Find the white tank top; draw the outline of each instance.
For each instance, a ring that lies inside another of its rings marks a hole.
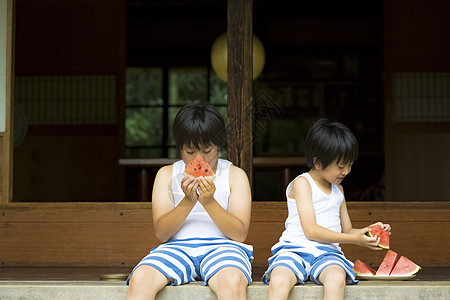
[[[301,176],[306,178],[311,186],[312,194],[312,201],[314,208],[316,220],[317,224],[330,230],[337,232],[341,232],[340,212],[340,207],[343,201],[343,195],[339,188],[335,185],[332,185],[332,190],[330,194],[327,194],[319,188],[309,173],[303,173],[297,177]],[[300,220],[297,207],[296,200],[289,197],[294,180],[286,187],[286,194],[288,209],[288,216],[285,222],[285,230],[280,238],[280,241],[288,241],[304,247],[309,247],[328,246],[340,250],[340,247],[338,243],[323,243],[311,240],[306,237],[301,226]]]
[[[196,203],[181,227],[175,235],[170,238],[170,240],[193,238],[215,237],[226,238],[226,237],[218,228],[200,203]],[[228,210],[228,202],[230,194],[229,175],[229,170],[232,163],[226,160],[218,159],[216,174],[214,181],[216,189],[214,197],[219,204],[226,210]],[[184,171],[186,166],[182,159],[173,164],[173,168],[171,188],[174,200],[174,206],[178,205],[185,195],[181,188],[181,181],[183,178],[182,172]]]

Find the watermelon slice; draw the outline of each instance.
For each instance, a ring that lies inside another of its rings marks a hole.
[[[211,177],[213,180],[215,177],[215,175],[212,169],[208,163],[208,162],[204,161],[202,157],[198,154],[192,161],[187,164],[185,169],[183,173],[184,176],[189,175],[187,176],[200,177],[200,176],[207,177]]]
[[[353,269],[357,275],[375,275],[376,273],[376,271],[358,259],[357,259],[354,264]]]
[[[384,249],[389,249],[389,232],[384,230],[381,226],[377,225],[373,225],[369,226],[370,231],[365,234],[370,237],[375,237],[380,238],[380,243],[379,241],[378,247],[380,247]]]
[[[403,275],[401,276],[409,275],[413,275],[417,273],[417,272],[422,268],[407,258],[403,256],[401,256],[390,274],[392,276],[396,276]]]
[[[376,274],[377,276],[379,275],[386,276],[390,274],[396,264],[397,258],[397,253],[391,250],[388,250],[381,264],[377,270]]]

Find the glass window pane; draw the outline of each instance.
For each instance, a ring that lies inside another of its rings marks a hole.
[[[227,123],[227,106],[216,106],[216,107],[224,119],[225,123]]]
[[[126,106],[145,105],[163,105],[162,92],[162,87],[163,73],[161,68],[126,68]]]
[[[254,131],[253,133],[254,141],[254,156],[302,156],[307,129],[309,128],[312,119],[303,118],[301,119],[294,120],[284,119],[275,119],[263,122],[255,122],[253,127]]]
[[[208,88],[207,83],[207,68],[203,67],[204,68],[173,68],[169,69],[169,105],[183,105],[192,102],[202,102],[207,101],[208,92],[207,91]]]
[[[159,107],[144,107],[140,108],[126,108],[125,135],[125,142],[127,147],[159,146],[162,146],[163,127],[162,125],[163,109]]]
[[[226,105],[227,101],[227,83],[221,80],[214,72],[210,72],[210,102],[213,104]]]
[[[181,107],[169,107],[168,126],[169,133],[168,136],[168,145],[171,146],[175,147],[175,141],[173,136],[173,132],[172,130],[173,124],[175,117],[178,112],[180,108]]]
[[[176,147],[169,147],[168,150],[168,157],[171,158],[179,158],[179,155],[177,153]]]

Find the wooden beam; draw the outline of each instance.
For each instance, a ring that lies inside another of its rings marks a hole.
[[[228,113],[227,117],[228,129],[228,159],[245,171],[252,183],[252,159],[253,155],[252,146],[252,72],[253,68],[252,53],[252,9],[253,5],[252,0],[227,0],[227,32],[228,36],[227,43],[227,70],[228,92]]]

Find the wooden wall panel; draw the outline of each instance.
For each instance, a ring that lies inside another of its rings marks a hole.
[[[37,1],[16,0],[16,75],[21,76],[92,75],[117,74],[119,62],[124,54],[120,48],[123,43],[125,22],[125,0],[110,1],[106,0],[89,0],[67,1],[47,0]]]
[[[0,257],[2,265],[78,266],[131,266],[138,262],[146,253],[150,249],[158,244],[152,230],[151,203],[141,205],[137,203],[133,204],[110,203],[106,204],[78,203],[73,205],[41,203],[39,204],[15,204],[8,207],[2,206],[1,215],[0,235],[2,239],[0,246]]]
[[[74,204],[54,203],[13,203],[0,205],[0,264],[4,266],[134,266],[153,247],[159,244],[153,232],[151,212],[151,203],[78,203]],[[383,221],[392,225],[391,245],[392,250],[411,259],[423,267],[450,267],[450,241],[446,237],[446,233],[450,231],[450,203],[436,202],[349,202],[348,207],[354,226],[365,226],[376,221]],[[253,202],[252,219],[249,233],[246,243],[254,246],[255,266],[267,266],[267,259],[271,256],[270,248],[278,239],[284,229],[284,222],[287,215],[286,202]],[[381,261],[386,251],[375,251],[352,245],[343,245],[343,249],[349,259],[353,260],[360,259],[376,267]]]
[[[43,84],[37,84],[38,90],[32,91],[47,99],[41,99],[40,105],[35,105],[33,111],[24,111],[28,113],[37,113],[39,122],[34,123],[31,117],[26,140],[15,150],[14,183],[14,201],[119,201],[123,199],[121,171],[117,163],[123,143],[123,134],[121,126],[123,122],[124,82],[126,58],[125,50],[126,46],[126,0],[90,0],[70,1],[44,0],[39,2],[22,0],[16,0],[16,75],[25,78],[34,77]],[[52,95],[58,95],[67,83],[71,88],[64,89],[68,94],[55,100]],[[91,80],[106,79],[105,87],[100,82],[86,83],[87,77]],[[79,104],[74,101],[91,101],[93,93],[96,99],[88,104]],[[36,129],[36,124],[52,125],[42,130],[43,125]],[[47,90],[39,93],[40,86],[45,86]],[[72,87],[84,87],[81,91]],[[100,92],[99,86],[107,89]],[[66,120],[62,120],[64,114],[68,116]],[[105,92],[109,97],[103,98]],[[112,85],[114,92],[109,91]],[[57,84],[60,80],[65,84]],[[95,109],[88,109],[96,105]],[[43,80],[50,77],[48,81]]]
[[[432,123],[420,122],[402,123],[395,119],[395,112],[397,99],[394,81],[396,72],[408,72],[412,74],[420,72],[440,72],[445,73],[450,71],[450,40],[448,20],[448,12],[450,8],[450,2],[445,0],[386,0],[384,4],[384,41],[385,55],[384,59],[385,139],[385,159],[386,199],[392,201],[449,201],[450,185],[447,184],[450,159],[448,152],[450,145],[450,129],[448,121],[440,123],[436,121]],[[422,97],[428,98],[433,92],[428,89]],[[448,86],[442,86],[441,91],[448,90]]]
[[[101,201],[105,202],[120,201],[120,187],[119,174],[120,170],[117,162],[119,155],[117,130],[112,125],[110,133],[95,134],[89,135],[90,131],[95,131],[96,126],[84,126],[86,132],[84,133],[62,136],[48,134],[44,136],[28,136],[24,141],[15,151],[14,195],[13,202],[60,202],[93,201]]]

